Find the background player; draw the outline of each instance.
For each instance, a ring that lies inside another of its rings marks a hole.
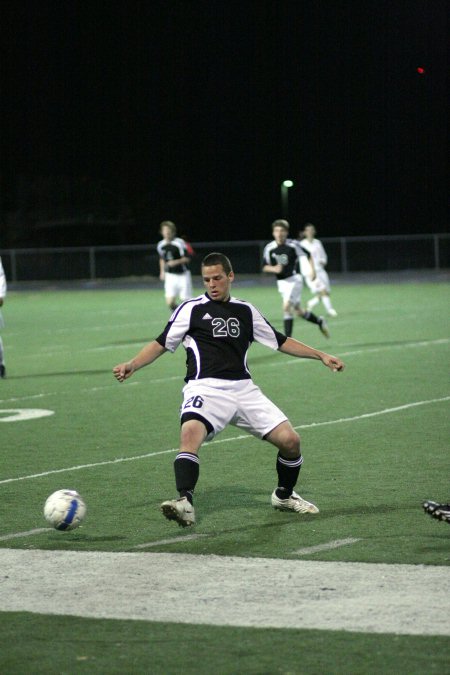
[[[299,234],[300,244],[303,249],[309,252],[313,260],[315,269],[315,278],[305,277],[307,285],[314,296],[307,304],[307,309],[310,310],[321,301],[323,304],[328,315],[332,317],[336,317],[337,313],[332,305],[330,297],[330,284],[329,277],[325,269],[328,261],[326,252],[320,240],[315,238],[316,232],[315,226],[311,223],[307,223]]]
[[[7,286],[5,273],[2,264],[1,257],[0,259],[0,307],[3,305],[7,290]],[[0,335],[0,378],[2,379],[6,377],[6,370],[4,362],[4,352],[3,341]],[[4,323],[1,311],[0,312],[0,329],[4,327]]]
[[[113,368],[114,375],[121,382],[130,377],[136,370],[150,364],[167,351],[174,352],[181,342],[187,351],[187,370],[181,410],[181,428],[179,452],[174,462],[176,485],[180,498],[166,501],[161,504],[161,509],[166,518],[177,521],[183,527],[195,524],[193,494],[199,475],[198,451],[204,441],[211,439],[230,423],[272,444],[278,449],[276,465],[278,484],[271,496],[271,503],[276,509],[301,513],[318,513],[318,508],[300,497],[294,490],[303,460],[300,450],[300,438],[284,414],[253,382],[247,366],[247,351],[254,340],[270,348],[295,357],[319,360],[332,371],[343,371],[344,365],[340,359],[310,347],[276,331],[252,304],[229,296],[234,274],[229,259],[221,253],[211,253],[202,260],[202,275],[206,293],[182,304],[173,314],[161,335],[142,349],[134,358]]]
[[[183,239],[176,237],[176,225],[171,221],[163,221],[160,225],[160,232],[163,238],[157,245],[157,251],[159,255],[160,273],[160,278],[164,283],[165,299],[169,308],[173,310],[178,306],[177,297],[183,301],[192,297],[192,278],[188,266],[190,259],[187,246]]]
[[[292,334],[294,313],[298,316],[317,325],[322,333],[329,338],[328,327],[323,317],[318,317],[309,310],[304,311],[301,306],[301,293],[303,285],[302,273],[305,277],[314,276],[314,264],[308,261],[309,254],[302,249],[297,240],[288,239],[289,229],[289,223],[285,220],[275,220],[272,224],[272,234],[274,240],[265,246],[263,254],[263,272],[276,274],[278,290],[282,297],[282,301],[284,325],[284,332],[289,338]]]

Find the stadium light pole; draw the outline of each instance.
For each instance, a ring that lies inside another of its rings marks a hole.
[[[284,180],[281,184],[281,208],[283,219],[287,219],[289,215],[288,200],[288,192],[289,188],[293,187],[294,184],[292,180]]]

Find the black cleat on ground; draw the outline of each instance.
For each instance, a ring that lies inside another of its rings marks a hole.
[[[450,524],[450,504],[438,503],[430,500],[426,500],[422,505],[425,512],[435,519],[444,521]]]
[[[5,379],[6,377],[6,369],[4,365],[2,363],[0,366],[0,379]]]
[[[318,316],[319,324],[319,329],[322,334],[327,338],[331,337],[328,329],[328,326],[325,320],[321,315],[319,318]]]

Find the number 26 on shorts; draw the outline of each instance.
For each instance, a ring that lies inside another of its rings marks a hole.
[[[192,407],[197,409],[202,408],[202,407],[204,403],[204,399],[200,395],[196,395],[187,399],[185,403],[184,404],[182,409],[185,410]]]

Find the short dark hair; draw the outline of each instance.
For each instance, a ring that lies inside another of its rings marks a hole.
[[[233,271],[231,262],[228,257],[221,253],[217,252],[212,252],[204,257],[201,264],[203,267],[221,264],[224,270],[227,275]]]

